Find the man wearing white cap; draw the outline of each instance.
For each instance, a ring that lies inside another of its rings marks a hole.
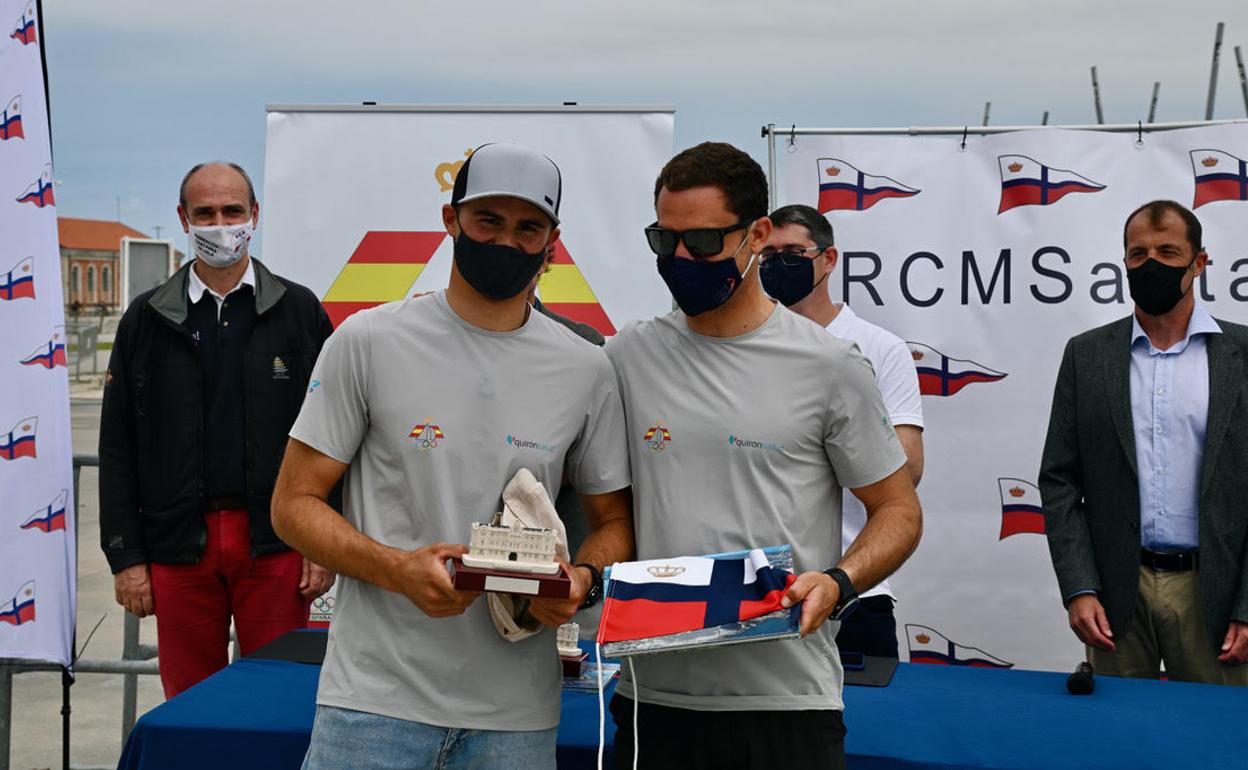
[[[453,588],[446,561],[464,553],[472,522],[490,520],[507,482],[524,467],[550,492],[568,478],[580,494],[591,531],[574,559],[572,596],[566,600],[532,600],[529,611],[544,624],[555,628],[601,594],[601,567],[631,557],[633,548],[628,465],[622,409],[612,368],[602,351],[531,308],[527,296],[558,233],[561,176],[552,160],[528,148],[501,143],[480,146],[462,167],[442,219],[454,243],[454,262],[447,290],[362,311],[347,319],[327,342],[289,443],[273,501],[274,526],[284,539],[343,576],[318,692],[318,710],[305,767],[553,768],[560,703],[558,663],[553,630],[508,642],[496,631],[485,602]],[[345,516],[337,517],[324,498],[345,472]]]

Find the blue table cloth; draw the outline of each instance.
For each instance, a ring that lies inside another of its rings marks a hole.
[[[299,768],[310,738],[320,666],[276,660],[243,659],[140,717],[126,743],[118,767],[134,770],[217,770],[221,768],[277,770]],[[596,768],[599,731],[597,692],[564,690],[557,742],[557,763],[560,768]],[[615,727],[608,713],[605,721],[606,767],[613,767],[611,750]],[[615,681],[607,683],[604,704],[614,695]]]
[[[902,663],[888,688],[846,687],[849,767],[861,770],[895,770],[973,768],[1122,768],[1130,770],[1247,767],[1245,729],[1248,724],[1248,689],[1097,677],[1095,694],[1081,697],[1066,694],[1062,673],[978,669]],[[244,659],[141,717],[128,740],[119,767],[131,770],[218,768],[277,770],[299,768],[311,730],[319,666],[279,661]],[[595,767],[598,715],[596,693],[564,691],[559,740],[559,769]],[[608,743],[615,731],[607,715]]]

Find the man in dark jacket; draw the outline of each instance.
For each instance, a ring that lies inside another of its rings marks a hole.
[[[1169,680],[1248,686],[1248,491],[1244,470],[1248,449],[1248,328],[1213,318],[1197,300],[1194,285],[1210,260],[1202,245],[1202,226],[1192,212],[1176,202],[1161,200],[1145,204],[1128,216],[1124,230],[1125,270],[1134,307],[1133,315],[1078,335],[1067,344],[1058,375],[1039,479],[1051,557],[1072,630],[1087,647],[1087,656],[1098,674],[1157,679],[1163,663]]]
[[[116,601],[139,618],[156,613],[161,677],[166,696],[171,697],[227,665],[231,615],[244,655],[294,628],[306,626],[309,602],[329,588],[335,576],[292,551],[273,533],[268,504],[290,427],[299,412],[315,359],[333,327],[312,291],[271,273],[247,252],[260,211],[246,171],[234,164],[211,163],[195,166],[182,181],[178,214],[191,240],[191,260],[162,285],[135,298],[120,321],[106,379],[100,434],[100,543],[114,573]]]

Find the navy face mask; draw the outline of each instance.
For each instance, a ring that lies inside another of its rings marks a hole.
[[[459,272],[474,290],[487,297],[496,300],[510,299],[526,289],[540,270],[545,259],[545,250],[530,254],[512,246],[479,242],[472,239],[462,230],[454,242],[454,260]]]
[[[657,269],[678,305],[687,316],[695,316],[716,309],[726,302],[743,282],[743,274],[737,270],[735,255],[726,259],[712,262],[674,257],[657,256]],[[755,258],[753,255],[746,269],[747,274]]]
[[[792,306],[809,295],[818,284],[814,282],[814,260],[803,257],[791,258],[779,253],[760,263],[759,272],[763,287],[767,294],[787,307]],[[820,281],[827,277],[826,273]]]

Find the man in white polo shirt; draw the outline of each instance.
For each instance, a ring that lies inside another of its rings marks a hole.
[[[318,709],[305,768],[389,767],[554,769],[555,733],[560,707],[559,663],[552,629],[512,643],[496,632],[486,603],[453,588],[446,561],[464,553],[472,522],[489,520],[500,508],[503,488],[518,470],[526,467],[553,495],[566,477],[580,494],[590,531],[574,558],[572,597],[568,600],[532,599],[531,612],[541,623],[556,627],[600,594],[602,566],[632,557],[633,541],[623,415],[612,368],[602,350],[530,307],[527,295],[559,230],[560,172],[550,158],[518,145],[490,144],[478,148],[462,168],[442,217],[454,240],[454,262],[447,290],[366,310],[349,317],[327,341],[290,440],[273,500],[274,525],[282,538],[343,576],[317,695]],[[336,515],[323,501],[329,489],[346,472],[344,516]]]
[[[761,256],[760,277],[765,291],[788,308],[822,326],[834,337],[854,342],[873,367],[884,404],[906,456],[908,474],[916,488],[923,474],[923,416],[917,373],[909,350],[904,341],[890,332],[857,316],[846,304],[832,302],[828,286],[838,258],[832,226],[824,216],[810,206],[797,204],[779,208],[769,216],[774,228]],[[858,609],[843,620],[836,640],[839,650],[877,656],[898,658],[894,605],[896,598],[886,580],[862,594]],[[843,547],[852,544],[866,523],[866,510],[858,499],[850,495],[843,501]]]

